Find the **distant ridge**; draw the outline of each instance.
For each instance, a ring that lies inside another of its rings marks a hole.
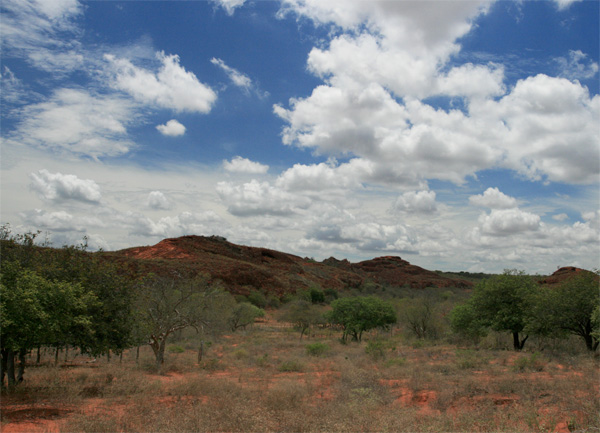
[[[145,267],[154,268],[158,271],[176,267],[182,267],[209,274],[213,280],[221,280],[232,293],[246,294],[252,290],[260,290],[278,295],[317,286],[339,290],[346,288],[359,288],[367,282],[382,286],[401,286],[419,289],[430,287],[444,288],[449,287],[470,288],[472,283],[465,280],[444,277],[414,265],[396,256],[385,256],[357,263],[351,263],[347,260],[338,260],[333,257],[320,262],[290,254],[264,248],[236,245],[219,236],[185,236],[166,239],[152,246],[130,248],[106,254],[143,262]]]

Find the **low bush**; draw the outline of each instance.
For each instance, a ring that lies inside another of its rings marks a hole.
[[[330,349],[328,345],[324,343],[320,342],[317,342],[306,345],[306,353],[311,356],[321,356],[325,354]]]

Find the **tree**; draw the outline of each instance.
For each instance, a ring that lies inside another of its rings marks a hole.
[[[247,325],[253,324],[256,318],[264,317],[265,311],[248,302],[243,302],[236,305],[230,315],[228,323],[230,328],[233,333],[239,328],[245,329]]]
[[[142,321],[146,322],[150,331],[149,343],[155,355],[157,370],[164,364],[164,357],[167,339],[173,332],[190,327],[194,328],[197,332],[205,331],[223,325],[230,313],[233,301],[232,297],[218,286],[209,284],[208,278],[202,275],[188,278],[178,274],[171,277],[150,276],[143,284],[140,290],[140,299],[139,312]]]
[[[325,322],[321,309],[306,300],[297,300],[291,302],[286,305],[283,313],[280,319],[286,322],[292,323],[296,329],[300,331],[301,340],[303,336],[311,327]]]
[[[90,336],[92,332],[90,310],[97,301],[94,295],[77,283],[49,281],[31,270],[23,269],[15,262],[4,264],[0,276],[0,335],[2,358],[2,365],[0,375],[0,383],[4,384],[4,375],[8,374],[8,384],[13,385],[23,379],[24,369],[24,356],[31,349],[41,346],[60,346],[68,344],[76,346]],[[14,358],[17,353],[20,359],[19,371],[15,379]]]
[[[544,335],[560,336],[566,334],[571,334],[579,336],[584,340],[588,350],[593,351],[597,350],[599,343],[598,335],[594,333],[594,312],[598,307],[600,299],[598,273],[583,271],[578,275],[565,281],[558,287],[542,287],[534,298],[533,310],[528,328],[532,331]]]
[[[402,302],[401,307],[401,319],[406,325],[415,335],[418,339],[435,338],[441,333],[441,326],[438,317],[442,316],[430,297],[420,297],[415,299],[407,299]]]
[[[376,297],[370,296],[368,297],[350,297],[338,299],[332,302],[332,310],[327,313],[326,317],[331,323],[341,325],[343,329],[342,341],[346,341],[349,334],[354,341],[361,341],[363,332],[377,328],[384,328],[397,322],[397,318],[396,313],[391,303],[382,300]]]
[[[463,330],[472,333],[478,333],[483,328],[498,331],[509,331],[513,337],[513,346],[515,350],[522,350],[529,335],[522,336],[531,313],[532,297],[536,287],[532,278],[519,271],[513,270],[506,270],[503,274],[494,276],[480,282],[475,287],[472,297],[463,305],[455,308],[451,316],[453,329],[459,331]]]

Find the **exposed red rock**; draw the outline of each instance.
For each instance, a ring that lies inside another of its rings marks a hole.
[[[396,286],[405,286],[419,289],[427,287],[458,287],[469,288],[473,284],[467,281],[447,278],[409,263],[399,257],[388,256],[353,264],[346,260],[328,259],[320,263],[294,255],[264,248],[251,247],[232,244],[222,237],[185,236],[178,238],[166,239],[153,246],[131,248],[114,253],[118,256],[143,261],[158,269],[171,267],[175,263],[210,275],[212,279],[221,280],[231,292],[245,294],[254,288],[278,295],[317,286],[339,290],[345,288],[358,288],[368,281],[381,285]]]
[[[568,279],[572,278],[581,274],[582,273],[591,272],[580,268],[569,266],[565,267],[561,267],[551,275],[540,280],[539,279],[539,284],[550,286],[558,285]]]

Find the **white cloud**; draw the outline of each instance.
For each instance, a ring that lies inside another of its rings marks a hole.
[[[208,212],[197,213],[186,211],[178,215],[161,218],[156,222],[149,218],[137,213],[128,212],[118,216],[121,221],[129,230],[130,234],[140,236],[148,236],[158,238],[177,237],[187,235],[207,235],[214,234],[222,221],[214,212],[206,211]]]
[[[3,51],[23,57],[34,66],[43,70],[58,73],[68,72],[80,67],[83,59],[79,51],[80,46],[77,37],[80,30],[77,25],[77,18],[83,13],[83,8],[77,0],[6,0],[2,2],[3,11],[1,29]],[[65,34],[70,36],[65,38]]]
[[[81,179],[76,176],[71,174],[51,173],[47,170],[43,169],[35,173],[31,173],[30,177],[32,181],[31,188],[38,193],[43,200],[58,202],[70,200],[93,203],[98,203],[101,199],[101,195],[100,188],[95,181],[88,179]]]
[[[561,222],[566,220],[569,218],[567,214],[565,213],[559,213],[561,214],[556,214],[552,216],[553,219],[557,221],[561,221]]]
[[[308,165],[296,164],[282,173],[277,180],[277,186],[289,191],[315,191],[319,192],[332,189],[336,190],[354,188],[360,187],[360,181],[364,176],[360,173],[360,169],[351,162],[337,167],[324,163]]]
[[[221,68],[227,75],[234,85],[243,89],[247,92],[251,89],[252,85],[252,80],[246,75],[233,68],[229,67],[222,59],[212,58],[211,63]]]
[[[278,188],[272,186],[267,182],[260,182],[256,180],[251,181],[238,186],[229,182],[219,182],[217,185],[217,191],[222,200],[228,207],[228,211],[232,214],[238,216],[273,215],[288,216],[298,213],[302,209],[307,208],[310,204],[310,200],[306,198],[291,194]]]
[[[223,165],[224,169],[228,172],[238,173],[257,174],[264,174],[268,172],[269,166],[256,162],[250,160],[246,158],[242,158],[241,156],[237,156],[230,161],[224,160]]]
[[[171,204],[164,194],[159,191],[153,191],[149,193],[147,201],[147,206],[152,209],[156,209],[167,210],[172,208]]]
[[[166,124],[162,125],[157,125],[156,128],[161,134],[168,136],[179,136],[184,135],[186,130],[185,126],[176,120],[171,118]]]
[[[109,95],[94,95],[80,89],[57,89],[47,101],[27,106],[19,112],[20,122],[16,130],[9,135],[9,139],[20,144],[25,144],[50,150],[66,152],[96,158],[104,156],[114,156],[126,153],[135,145],[127,136],[126,126],[136,119],[136,113],[129,101]]]
[[[470,196],[469,201],[472,205],[486,207],[493,209],[509,209],[517,207],[517,202],[515,198],[508,196],[503,193],[496,187],[490,187],[481,195]]]
[[[494,209],[488,214],[482,214],[478,221],[482,233],[487,235],[498,236],[510,236],[522,232],[539,230],[540,224],[540,216],[515,208],[513,209]]]
[[[243,6],[246,0],[211,0],[222,7],[226,11],[229,16],[233,15],[236,8]]]
[[[407,192],[397,198],[393,206],[393,210],[414,213],[431,213],[437,211],[436,194],[434,191],[428,191],[424,190],[422,191],[413,191]]]
[[[563,10],[566,9],[572,4],[583,0],[553,0],[555,1],[557,5],[559,10]]]
[[[515,170],[534,180],[542,180],[547,177],[550,181],[571,183],[590,184],[597,182],[600,165],[598,157],[598,147],[600,143],[600,132],[596,126],[600,113],[600,95],[590,98],[588,89],[577,82],[572,82],[562,78],[555,78],[544,75],[537,75],[518,82],[512,92],[497,102],[489,101],[472,109],[484,118],[494,118],[495,122],[501,121],[504,125],[495,139],[495,145],[504,150],[505,160],[498,163]]]
[[[172,109],[178,112],[183,111],[206,113],[210,112],[213,104],[217,98],[217,94],[208,86],[200,82],[196,76],[181,66],[179,56],[175,55],[166,55],[162,52],[157,52],[156,57],[161,64],[157,72],[134,66],[129,59],[117,58],[113,55],[107,53],[104,57],[109,64],[109,71],[112,76],[112,84],[115,88],[126,92],[142,103],[150,104],[163,108]]]
[[[556,59],[561,69],[560,75],[571,80],[585,80],[593,78],[598,72],[598,63],[592,60],[580,50],[570,50],[568,58],[561,57]]]

